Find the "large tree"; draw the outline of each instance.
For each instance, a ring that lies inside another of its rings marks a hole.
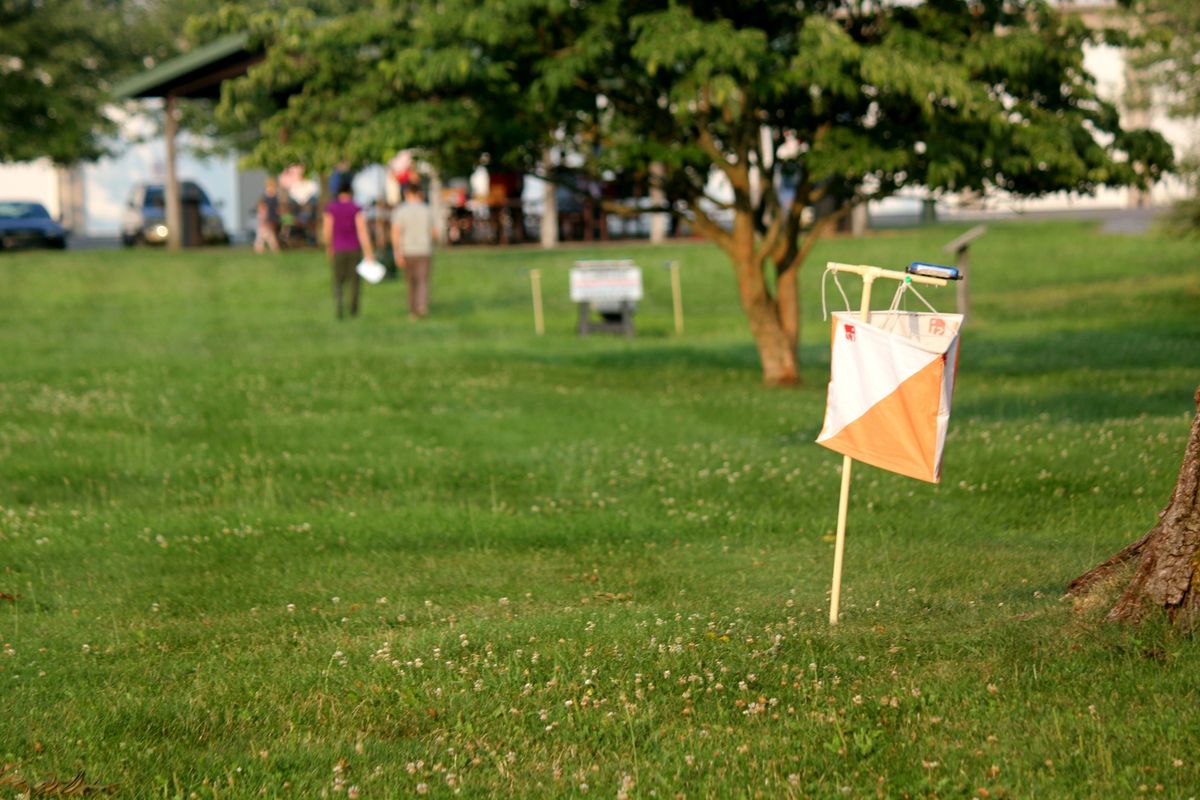
[[[1113,587],[1120,590],[1107,615],[1108,620],[1136,622],[1155,611],[1165,611],[1172,621],[1183,628],[1192,628],[1200,624],[1200,386],[1194,396],[1197,412],[1193,422],[1175,488],[1156,525],[1140,538],[1107,560],[1071,582],[1069,592],[1077,598],[1107,600]]]
[[[221,104],[222,121],[233,130],[254,127],[260,136],[250,159],[268,167],[301,161],[321,168],[345,156],[358,160],[384,159],[400,148],[420,148],[437,167],[458,172],[484,156],[494,165],[540,173],[547,148],[560,147],[583,157],[593,173],[637,178],[659,184],[672,210],[726,251],[768,384],[797,383],[798,271],[818,236],[856,205],[912,185],[935,193],[969,190],[1030,195],[1153,182],[1170,162],[1171,152],[1157,133],[1122,130],[1116,108],[1098,97],[1083,64],[1082,47],[1091,34],[1081,24],[1034,0],[936,0],[914,5],[853,0],[681,2],[646,0],[380,0],[364,10],[323,21],[296,15],[273,30],[261,30],[268,58],[246,78],[232,83]],[[709,196],[710,174],[723,174],[733,200]]]

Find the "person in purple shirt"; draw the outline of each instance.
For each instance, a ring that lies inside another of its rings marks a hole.
[[[358,315],[361,280],[356,270],[357,265],[364,257],[373,260],[374,256],[372,244],[361,208],[353,201],[351,184],[345,181],[339,185],[336,198],[326,206],[324,214],[324,239],[332,267],[333,279],[333,293],[338,320],[343,318],[343,292],[345,285],[349,283],[350,295],[349,312],[352,317]]]

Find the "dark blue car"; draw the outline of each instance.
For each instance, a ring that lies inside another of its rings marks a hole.
[[[68,234],[61,224],[54,220],[44,206],[39,203],[22,201],[0,201],[0,251],[36,247],[59,249],[65,249]]]

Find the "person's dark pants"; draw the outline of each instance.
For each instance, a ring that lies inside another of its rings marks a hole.
[[[333,277],[333,295],[335,303],[337,318],[343,318],[343,289],[348,283],[350,292],[349,310],[350,316],[357,316],[359,309],[360,290],[361,280],[356,270],[356,266],[362,259],[361,250],[334,252],[332,259]]]

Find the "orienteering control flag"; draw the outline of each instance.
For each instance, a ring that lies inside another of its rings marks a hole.
[[[962,315],[892,311],[870,312],[867,323],[855,312],[834,312],[830,380],[824,424],[816,442],[859,461],[928,482],[938,482],[955,378]]]

